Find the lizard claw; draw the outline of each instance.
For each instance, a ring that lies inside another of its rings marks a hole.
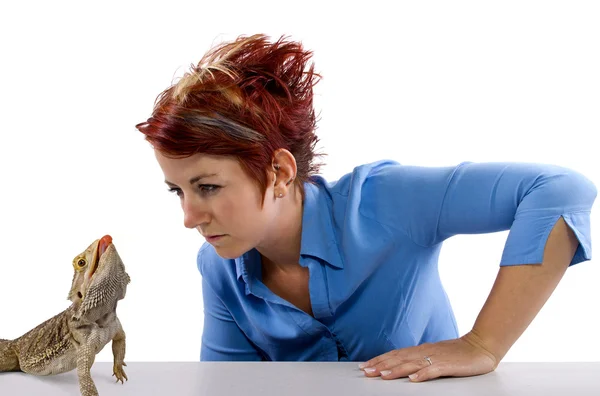
[[[116,376],[116,382],[117,382],[121,381],[122,385],[124,383],[123,379],[128,380],[128,378],[124,371],[122,366],[127,364],[123,363],[121,364],[115,364],[113,367],[113,376]]]

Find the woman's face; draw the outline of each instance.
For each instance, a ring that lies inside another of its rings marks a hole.
[[[205,239],[215,247],[217,253],[223,258],[235,258],[257,246],[272,233],[277,215],[273,186],[274,178],[269,178],[264,205],[261,209],[262,197],[258,186],[242,169],[238,161],[234,158],[196,154],[188,158],[172,159],[155,150],[155,155],[165,177],[165,181],[171,190],[179,196],[184,216],[184,225],[188,228],[196,228]]]

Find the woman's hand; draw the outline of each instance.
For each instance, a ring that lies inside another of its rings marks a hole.
[[[374,358],[358,366],[365,371],[365,375],[369,377],[380,376],[384,379],[394,379],[408,376],[412,382],[420,382],[444,376],[452,376],[459,377],[485,374],[495,370],[499,362],[497,358],[485,348],[481,339],[472,330],[461,338],[434,343],[426,343],[418,346],[394,350]],[[431,365],[429,361],[425,357],[430,357]]]

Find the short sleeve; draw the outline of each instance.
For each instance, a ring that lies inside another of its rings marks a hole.
[[[423,246],[433,246],[456,234],[486,233],[509,230],[500,265],[532,264],[542,262],[546,240],[557,220],[562,216],[580,242],[571,264],[592,259],[590,213],[597,194],[595,185],[583,175],[570,169],[553,165],[530,163],[477,163],[467,162],[451,167],[431,167],[403,166],[391,161],[380,162],[371,170],[363,188],[364,212],[376,217],[379,221],[403,231],[416,243]]]

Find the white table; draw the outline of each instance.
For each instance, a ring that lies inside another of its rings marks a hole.
[[[101,396],[132,395],[161,395],[178,396],[197,395],[294,396],[341,395],[345,396],[364,395],[424,396],[435,395],[535,396],[564,395],[571,396],[600,395],[600,362],[588,363],[501,363],[495,372],[480,376],[457,378],[443,378],[420,383],[412,383],[406,378],[391,380],[365,377],[354,362],[327,363],[249,362],[186,362],[160,363],[130,362],[125,369],[129,379],[124,385],[115,383],[112,374],[112,363],[96,362],[92,369],[92,375]],[[33,376],[22,373],[0,373],[0,396],[34,395],[79,395],[78,381],[75,371],[59,375],[44,377]]]

